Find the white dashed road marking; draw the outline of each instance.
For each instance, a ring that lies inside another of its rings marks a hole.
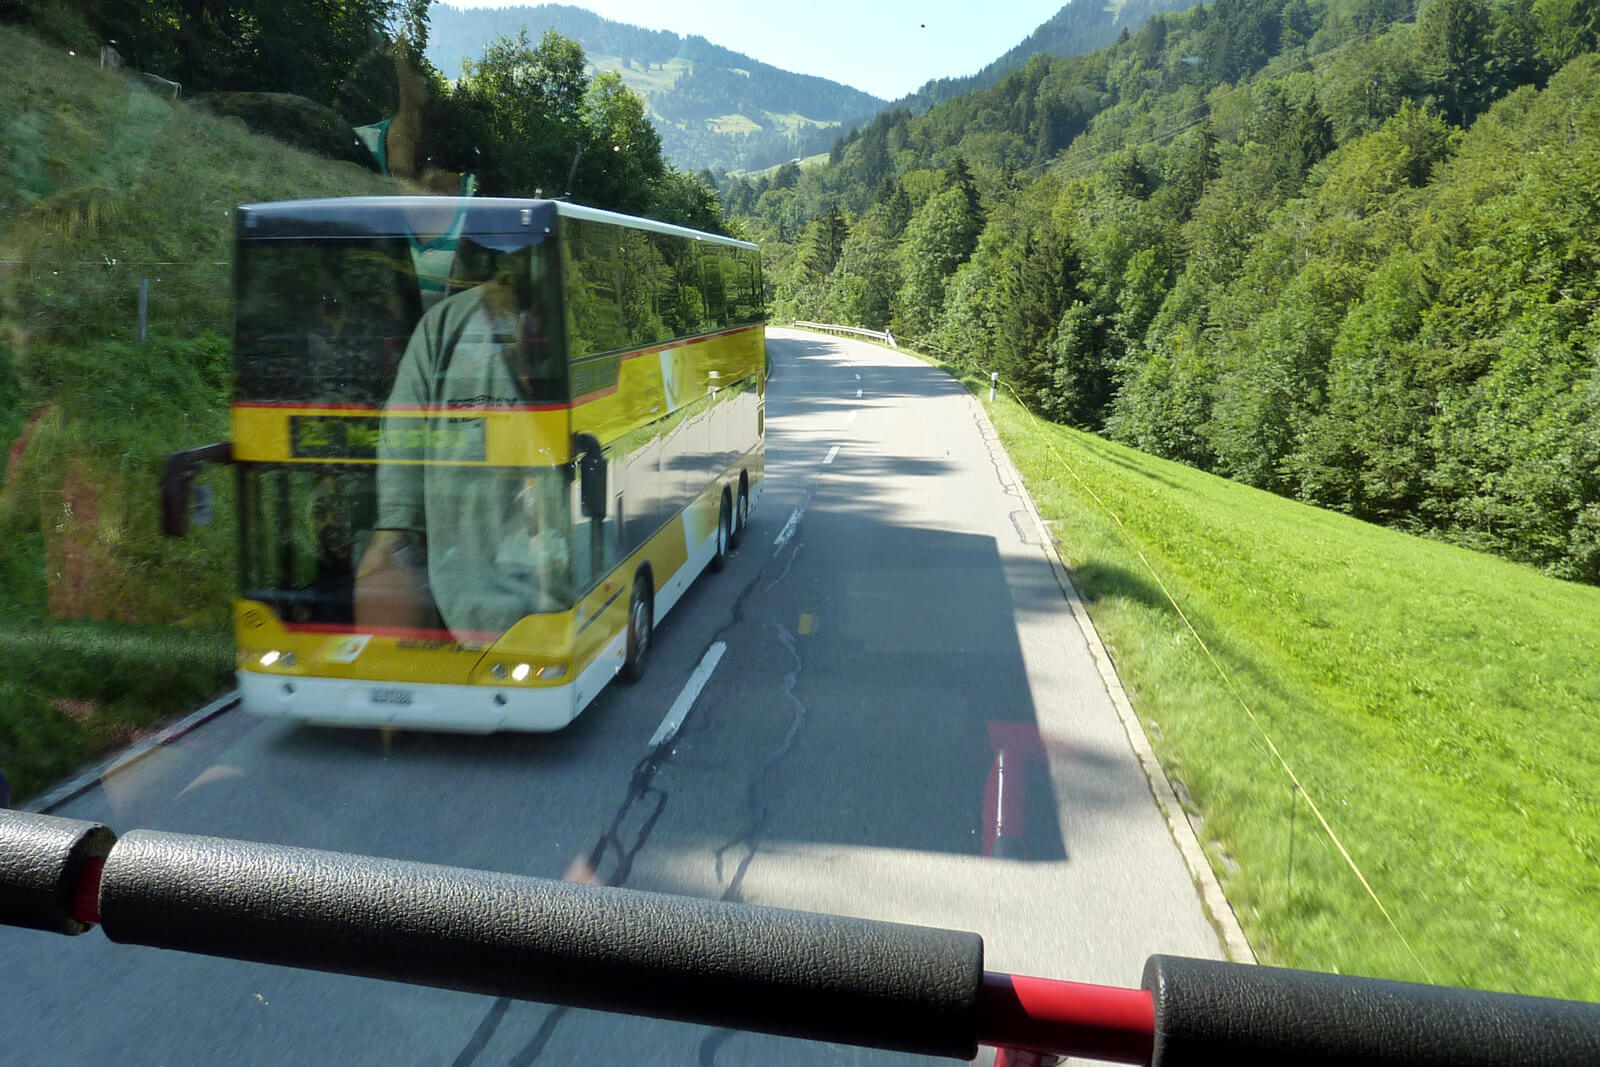
[[[653,749],[674,737],[726,650],[726,643],[719,641],[712,644],[706,652],[650,740],[649,747]]]

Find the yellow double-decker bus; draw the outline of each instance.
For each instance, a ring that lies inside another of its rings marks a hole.
[[[400,197],[288,202],[242,206],[237,219],[235,373],[231,442],[169,463],[167,524],[182,528],[194,456],[231,459],[237,473],[241,582],[235,616],[240,694],[248,711],[324,723],[476,732],[561,729],[618,673],[634,681],[644,672],[655,626],[704,568],[718,569],[738,541],[763,484],[765,326],[758,248],[746,242],[554,201]]]

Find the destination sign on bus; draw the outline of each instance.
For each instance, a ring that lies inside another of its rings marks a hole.
[[[351,416],[290,416],[290,456],[302,459],[377,460],[380,441],[384,442],[384,458],[394,461],[483,462],[487,459],[485,421],[477,417],[444,419],[387,417],[375,415]]]

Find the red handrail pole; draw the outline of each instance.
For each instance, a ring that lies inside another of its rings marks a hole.
[[[99,891],[102,874],[106,863],[105,859],[91,859],[84,865],[74,895],[72,910],[74,918],[87,925],[96,925],[99,921]]]
[[[1076,1056],[1134,1064],[1149,1064],[1153,1052],[1155,1023],[1153,1000],[1149,991],[985,972],[979,999],[978,1042],[990,1046]]]

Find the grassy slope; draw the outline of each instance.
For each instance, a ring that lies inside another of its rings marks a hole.
[[[745,172],[741,171],[729,171],[730,175],[743,177],[749,179],[765,176],[771,178],[784,164],[780,163],[758,171]],[[803,169],[824,165],[829,158],[829,153],[821,153],[801,158],[798,165]]]
[[[0,763],[20,796],[215,690],[233,661],[226,623],[234,573],[231,521],[226,519],[187,542],[166,542],[158,533],[155,489],[166,452],[227,437],[232,211],[239,202],[397,190],[394,184],[347,164],[329,162],[246,133],[241,126],[157,98],[7,27],[0,27],[0,68],[26,74],[0,82],[0,119],[10,180],[0,182],[0,568]],[[134,343],[138,278],[150,278],[149,343]],[[64,604],[139,625],[88,624],[48,618],[53,600],[58,613]],[[14,464],[5,456],[31,419],[28,441]],[[223,493],[217,511],[226,517],[232,500]]]
[[[693,61],[673,58],[660,66],[642,70],[630,64],[625,65],[621,57],[590,53],[586,57],[589,73],[619,71],[625,85],[648,100],[651,93],[671,92],[682,78],[693,73]],[[704,127],[718,134],[743,135],[769,128],[788,132],[841,125],[837,121],[811,118],[796,112],[778,113],[761,111],[749,116],[737,113],[709,117],[703,120]]]
[[[1166,770],[1181,787],[1234,907],[1264,962],[1600,1000],[1600,929],[1593,921],[1600,880],[1600,589],[1557,581],[1498,558],[1395,532],[1283,499],[1031,417],[1003,397],[990,414],[1058,541]],[[1275,743],[1394,918],[1391,927],[1312,817],[1262,738]],[[1238,689],[1232,694],[1160,589],[1168,588]]]
[[[689,59],[670,59],[658,67],[654,66],[642,70],[632,63],[625,65],[621,57],[601,54],[585,54],[590,73],[613,71],[619,72],[626,86],[648,99],[648,94],[654,92],[670,92],[680,79],[692,73],[694,64]]]
[[[738,114],[730,114],[707,119],[705,123],[706,127],[713,132],[720,134],[747,134],[761,131],[762,127],[744,115]]]

